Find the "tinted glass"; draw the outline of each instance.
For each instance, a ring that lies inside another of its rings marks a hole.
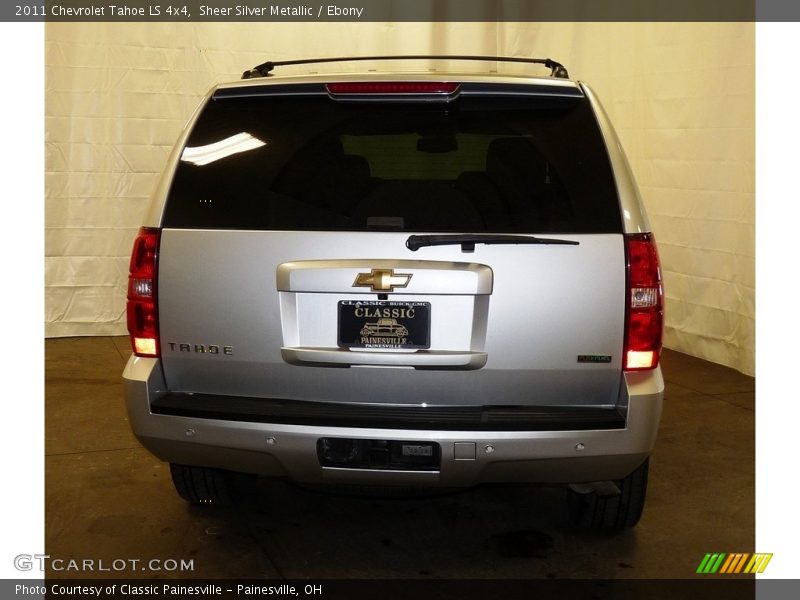
[[[479,232],[518,233],[621,232],[621,223],[615,187],[607,155],[594,115],[584,98],[498,98],[464,96],[450,104],[342,102],[324,96],[224,98],[210,101],[192,131],[176,172],[165,214],[165,227],[291,230],[394,230],[424,232]]]

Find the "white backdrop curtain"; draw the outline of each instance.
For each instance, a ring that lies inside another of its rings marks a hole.
[[[46,335],[51,336],[125,334],[124,305],[129,247],[146,209],[148,199],[176,136],[208,87],[220,81],[238,78],[242,71],[268,59],[375,54],[476,54],[551,57],[567,65],[572,76],[593,84],[617,128],[639,183],[661,251],[667,294],[666,346],[753,374],[755,325],[754,222],[754,27],[752,23],[293,23],[209,23],[203,24],[133,23],[46,24],[45,130],[46,208]],[[357,70],[364,64],[316,65],[313,70]],[[503,71],[524,72],[531,67],[508,65]]]

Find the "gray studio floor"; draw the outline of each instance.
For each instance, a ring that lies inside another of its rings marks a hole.
[[[536,578],[619,577],[690,578],[706,551],[752,552],[755,542],[755,380],[723,367],[667,350],[662,363],[668,387],[659,439],[651,464],[649,498],[642,521],[635,530],[612,536],[578,532],[568,525],[563,490],[520,486],[483,487],[445,496],[409,499],[346,497],[305,490],[282,482],[260,482],[257,496],[242,508],[189,507],[173,492],[168,468],[140,447],[130,432],[123,403],[120,375],[129,352],[127,337],[50,339],[46,343],[46,552],[54,558],[103,560],[106,567],[115,559],[194,559],[193,573],[123,571],[118,573],[100,572],[97,576],[232,578]],[[86,576],[75,572],[50,572],[55,576]]]

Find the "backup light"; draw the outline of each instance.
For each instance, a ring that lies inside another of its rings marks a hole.
[[[640,308],[656,306],[658,302],[658,293],[656,288],[645,288],[637,287],[631,289],[631,295],[630,300],[631,304],[631,308]]]
[[[134,295],[144,297],[152,297],[152,292],[153,284],[152,279],[131,279],[131,290]]]

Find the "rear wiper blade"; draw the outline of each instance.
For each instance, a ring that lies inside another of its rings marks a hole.
[[[578,241],[551,238],[540,238],[526,235],[494,234],[447,234],[443,235],[410,235],[406,241],[406,245],[408,249],[415,251],[422,247],[460,244],[463,252],[473,252],[476,244],[530,244],[553,245],[579,245]]]

